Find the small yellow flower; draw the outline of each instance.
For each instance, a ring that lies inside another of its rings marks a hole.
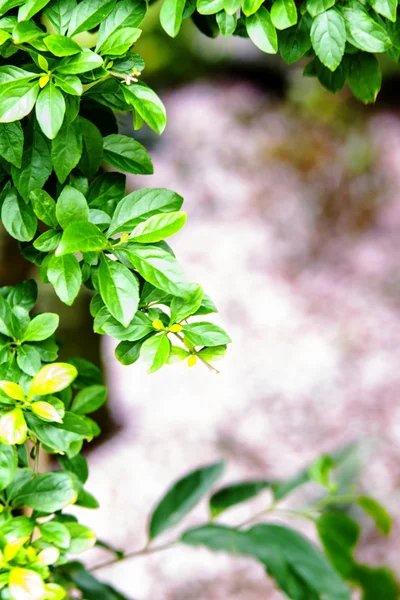
[[[155,319],[152,324],[155,329],[160,330],[164,330],[165,328],[161,320],[159,319]]]
[[[182,327],[180,324],[173,324],[169,329],[170,332],[174,333],[182,331],[183,328]]]
[[[50,79],[50,78],[48,74],[44,74],[46,75],[41,76],[39,80],[39,85],[42,89],[46,86]]]
[[[188,359],[187,363],[189,367],[194,367],[197,362],[197,357],[195,355],[191,355]]]

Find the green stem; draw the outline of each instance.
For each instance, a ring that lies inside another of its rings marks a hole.
[[[192,352],[206,365],[209,370],[219,375],[219,371],[212,365],[209,362],[199,355],[199,353],[193,348]],[[184,343],[184,339],[176,332],[174,332],[174,335],[183,343]]]
[[[34,474],[37,475],[39,474],[39,464],[40,446],[41,444],[39,440],[37,440],[34,447],[34,464],[33,466]]]
[[[169,549],[170,548],[177,544],[179,540],[178,539],[171,542],[161,545],[153,547],[149,547],[147,546],[139,550],[131,552],[125,554],[119,558],[113,558],[98,564],[91,568],[90,571],[93,572],[107,567],[134,557],[151,554]]]

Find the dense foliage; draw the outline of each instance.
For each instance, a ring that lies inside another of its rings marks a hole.
[[[224,355],[230,337],[206,317],[217,309],[199,284],[188,282],[166,239],[181,229],[186,220],[181,197],[171,190],[144,188],[127,194],[124,172],[145,175],[154,171],[149,153],[136,139],[119,133],[115,112],[131,112],[135,129],[146,123],[160,135],[166,126],[165,108],[156,93],[140,80],[145,61],[131,49],[142,32],[139,28],[148,7],[143,0],[26,0],[0,0],[0,137],[1,219],[6,232],[19,242],[22,255],[38,267],[42,282],[51,284],[62,301],[71,306],[83,285],[93,291],[91,310],[95,331],[118,339],[116,357],[124,364],[133,364],[140,356],[149,363],[150,374],[169,363],[185,359],[190,367],[198,360],[213,370],[212,362]],[[14,287],[0,288],[0,597],[6,600],[58,600],[74,597],[78,589],[84,599],[118,600],[124,596],[100,582],[70,557],[93,547],[96,535],[64,510],[72,504],[95,509],[99,504],[85,487],[89,472],[81,447],[101,432],[89,415],[103,405],[107,394],[100,370],[81,358],[59,363],[56,333],[59,317],[51,313],[30,315],[37,298],[37,284],[27,280]],[[397,585],[390,571],[359,565],[353,554],[359,538],[359,525],[347,512],[355,504],[373,518],[384,535],[390,532],[390,517],[372,498],[361,497],[339,478],[348,450],[333,456],[323,456],[290,481],[248,481],[225,486],[210,493],[210,520],[167,543],[161,549],[177,542],[256,558],[290,599],[349,600],[351,585],[363,589],[364,598],[397,598]],[[367,102],[374,99],[381,83],[375,53],[384,52],[397,61],[396,2],[375,0],[369,6],[356,2],[334,4],[334,0],[309,0],[296,6],[293,0],[271,2],[226,0],[165,0],[160,12],[162,27],[175,37],[184,18],[191,17],[202,31],[214,37],[218,32],[248,36],[264,52],[279,53],[290,64],[306,54],[315,58],[305,68],[335,92],[347,81],[356,96]],[[155,508],[149,523],[149,544],[138,553],[152,553],[154,539],[179,523],[211,489],[223,472],[223,462],[198,469],[177,482]],[[214,522],[227,509],[268,491],[273,501],[251,520],[233,527]],[[274,523],[252,525],[265,516],[294,515],[314,521],[323,551],[294,530]],[[283,509],[278,504],[301,485],[318,485],[319,498],[301,511]],[[56,456],[60,469],[39,473],[40,450]],[[133,556],[99,543],[121,560]]]

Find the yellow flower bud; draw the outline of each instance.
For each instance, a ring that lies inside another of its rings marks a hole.
[[[159,319],[155,319],[152,324],[155,329],[160,330],[164,330],[165,328],[161,320]]]
[[[41,76],[39,80],[39,84],[40,88],[44,88],[47,84],[48,83],[50,78],[48,74]]]
[[[183,328],[182,327],[180,324],[173,324],[169,329],[170,332],[174,333],[182,331]]]
[[[195,355],[191,355],[188,359],[187,363],[189,367],[193,367],[197,362],[197,357]]]

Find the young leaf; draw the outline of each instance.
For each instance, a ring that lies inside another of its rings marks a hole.
[[[114,318],[125,327],[127,327],[137,311],[139,300],[139,283],[135,275],[125,266],[104,256],[101,260],[98,274],[100,293],[108,309]]]
[[[166,334],[162,334],[156,335],[149,338],[142,344],[140,351],[140,357],[146,362],[150,363],[148,373],[150,374],[155,372],[165,365],[169,357],[171,344]]]
[[[70,225],[82,221],[87,223],[89,216],[89,208],[85,198],[81,192],[71,186],[67,185],[63,189],[57,201],[56,210],[56,215],[59,225],[65,230]]]
[[[311,29],[311,37],[312,45],[318,57],[323,64],[332,71],[336,69],[340,63],[344,55],[346,40],[346,29],[343,17],[334,9],[331,9],[318,15],[313,21]]]
[[[392,521],[391,517],[383,506],[371,497],[362,496],[357,499],[358,503],[363,510],[367,514],[374,520],[377,527],[384,535],[388,536],[390,533],[392,525]]]
[[[167,213],[177,211],[181,208],[183,202],[183,198],[174,192],[160,188],[143,188],[143,189],[133,192],[120,201],[113,215],[108,232],[109,236],[124,232],[129,232],[138,224],[144,221],[157,213]]]
[[[185,6],[185,0],[164,0],[160,13],[160,21],[163,28],[167,34],[174,38],[178,33],[180,29],[183,17],[183,13]]]
[[[81,270],[77,258],[72,254],[67,254],[62,256],[57,256],[53,255],[50,259],[47,270],[47,276],[50,282],[54,287],[56,293],[63,303],[71,306],[80,289],[82,279]]]
[[[41,419],[47,422],[55,422],[62,423],[62,418],[56,408],[51,404],[47,402],[43,401],[32,402],[31,407],[32,411]]]
[[[111,165],[124,171],[134,174],[153,174],[153,166],[150,158],[146,150],[140,143],[129,137],[118,134],[112,134],[104,138],[103,142],[104,154],[104,160]]]
[[[185,336],[190,342],[196,346],[202,345],[203,346],[218,346],[230,343],[231,341],[229,337],[223,329],[212,323],[206,322],[197,322],[183,326],[183,332]]]
[[[276,53],[278,49],[278,43],[276,31],[271,19],[270,14],[267,9],[261,6],[256,13],[246,18],[245,23],[247,32],[250,38],[257,47],[264,52],[272,54]]]
[[[66,107],[64,97],[61,91],[50,81],[40,92],[35,107],[36,117],[43,133],[50,139],[54,139],[57,135],[63,123]]]
[[[186,221],[186,213],[180,212],[173,212],[159,215],[155,215],[146,220],[135,227],[129,237],[133,241],[141,243],[152,243],[160,241],[167,237],[169,237],[179,231],[184,225]]]
[[[193,509],[219,478],[222,474],[224,467],[224,462],[219,462],[198,469],[190,473],[178,481],[173,485],[154,510],[151,517],[149,525],[149,538],[153,539],[165,531],[176,525]]]
[[[67,254],[77,252],[97,252],[106,249],[109,245],[108,240],[98,227],[88,222],[79,222],[77,223],[73,223],[66,228],[64,232],[60,243],[55,254],[58,257]]]
[[[0,383],[0,390],[10,397],[16,400],[20,400],[25,401],[25,394],[23,388],[18,384],[8,381],[2,380]]]
[[[0,156],[13,165],[18,168],[20,168],[22,159],[23,151],[24,137],[22,128],[20,122],[16,122],[12,123],[5,123],[0,125]]]
[[[70,385],[77,375],[77,370],[73,365],[65,363],[52,363],[41,368],[32,381],[29,388],[29,393],[28,397],[31,398],[37,395],[40,396],[52,394],[62,390]]]
[[[52,313],[44,313],[35,317],[30,321],[28,326],[24,334],[23,341],[41,341],[49,337],[54,333],[58,326],[59,322],[59,315]]]
[[[20,408],[15,408],[3,414],[0,418],[0,442],[9,445],[22,444],[26,441],[28,430],[23,412]]]
[[[75,501],[77,497],[77,491],[75,487],[73,477],[68,473],[61,471],[40,474],[23,486],[13,501],[13,506],[27,506],[44,513],[52,513],[64,508]]]

